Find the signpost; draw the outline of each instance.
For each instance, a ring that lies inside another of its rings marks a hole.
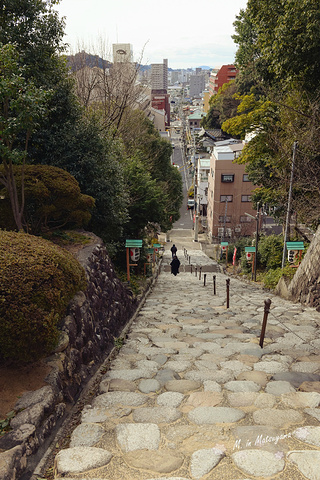
[[[248,262],[252,262],[252,281],[255,276],[255,269],[256,263],[255,261],[256,247],[252,247],[248,246],[250,247],[245,247],[245,251],[247,260]]]
[[[222,254],[225,254],[226,256],[226,267],[228,264],[228,242],[221,242],[221,250]]]
[[[154,248],[148,248],[147,255],[147,261],[148,262],[144,263],[144,275],[146,275],[146,267],[147,265],[151,265],[152,266],[155,262],[155,255]]]
[[[303,251],[305,247],[303,242],[296,241],[294,242],[286,242],[286,246],[288,253],[288,259],[289,263],[293,264],[299,255],[298,261],[298,265],[291,265],[292,267],[296,267],[296,268],[300,265],[301,261],[302,251]]]
[[[138,261],[138,260],[140,256],[140,251],[136,252],[142,247],[142,240],[126,240],[126,245],[125,243],[126,250],[127,270],[127,279],[129,283],[130,281],[130,266],[137,266],[137,263],[130,263],[130,258],[134,261]]]

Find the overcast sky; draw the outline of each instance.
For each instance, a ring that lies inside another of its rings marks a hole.
[[[246,7],[247,0],[164,0],[157,2],[149,0],[61,0],[61,4],[55,7],[59,12],[61,16],[66,17],[65,42],[69,43],[72,54],[81,49],[98,54],[102,53],[99,46],[101,40],[107,51],[112,52],[112,43],[129,43],[133,46],[134,59],[138,61],[143,53],[142,64],[161,63],[164,58],[168,58],[168,66],[175,69],[202,66],[218,67],[224,64],[233,64],[236,48],[231,36],[234,32],[233,23],[240,10]]]

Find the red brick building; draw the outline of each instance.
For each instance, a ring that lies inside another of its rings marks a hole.
[[[230,81],[235,79],[237,74],[239,72],[234,65],[223,65],[218,71],[218,72],[211,75],[210,80],[210,85],[209,90],[211,95],[218,93],[219,88],[221,88],[223,84],[227,83]]]
[[[152,90],[151,95],[151,106],[154,108],[165,112],[165,126],[168,127],[170,126],[170,98],[169,100],[170,95],[168,94],[166,90]]]

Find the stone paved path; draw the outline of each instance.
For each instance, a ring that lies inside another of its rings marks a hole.
[[[226,275],[217,272],[217,294],[213,296],[212,275],[208,274],[206,285],[197,277],[184,269],[176,278],[163,268],[171,262],[170,243],[166,248],[161,274],[153,291],[147,299],[128,335],[126,342],[101,382],[99,395],[82,412],[82,422],[71,435],[70,447],[59,452],[55,460],[56,479],[133,480],[220,480],[271,479],[286,480],[320,480],[320,314],[312,309],[288,302],[267,293],[256,287],[230,278],[230,308],[226,308]],[[269,297],[272,301],[264,347],[260,348],[259,339],[265,299]],[[214,263],[199,250],[188,251],[203,266]],[[179,250],[178,257],[185,263],[183,251]]]

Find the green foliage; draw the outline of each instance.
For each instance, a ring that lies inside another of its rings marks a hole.
[[[4,185],[7,190],[8,196],[11,206],[13,216],[16,227],[20,230],[26,226],[22,222],[24,206],[24,201],[23,178],[19,190],[17,189],[16,180],[11,167],[15,164],[24,164],[26,156],[29,139],[32,132],[38,127],[40,117],[44,116],[46,112],[46,102],[48,98],[48,93],[41,88],[37,88],[33,82],[26,80],[23,76],[25,67],[20,67],[18,62],[19,56],[17,49],[10,45],[0,45],[0,157],[3,168],[0,175],[0,184]]]
[[[5,434],[11,429],[10,426],[10,422],[12,418],[16,415],[16,412],[13,410],[7,414],[5,419],[0,420],[0,437]]]
[[[207,129],[222,128],[222,124],[228,119],[236,115],[238,104],[239,106],[240,100],[234,95],[237,91],[237,86],[234,81],[229,81],[231,82],[226,83],[220,88],[218,93],[210,98],[210,107],[208,113],[201,122],[202,127]]]
[[[0,290],[0,350],[2,358],[9,359],[15,363],[24,362],[31,362],[50,354],[57,343],[59,335],[58,326],[66,310],[67,305],[77,291],[86,288],[86,283],[84,270],[71,254],[65,250],[43,239],[22,233],[0,231],[0,275],[1,279]]]
[[[249,179],[258,187],[254,193],[254,200],[273,206],[278,219],[284,221],[289,186],[293,143],[299,143],[296,153],[292,205],[292,211],[296,212],[299,222],[317,225],[320,219],[319,168],[320,148],[319,126],[320,82],[318,73],[320,66],[320,31],[318,27],[320,16],[320,3],[316,0],[272,0],[264,3],[259,0],[249,0],[245,10],[241,11],[234,25],[236,32],[233,38],[238,45],[236,60],[240,73],[236,82],[241,100],[237,115],[227,120],[222,127],[230,134],[244,137],[247,132],[253,132],[257,135],[246,145],[238,161],[245,164]]]
[[[32,78],[37,86],[51,86],[55,82],[57,71],[58,55],[64,48],[62,41],[64,34],[64,20],[59,19],[59,14],[54,9],[54,5],[60,0],[2,0],[0,12],[0,43],[5,44],[11,44],[16,46],[19,53],[19,64],[25,66],[27,78]]]
[[[81,194],[80,188],[77,181],[67,172],[59,168],[50,166],[38,165],[27,165],[24,169],[25,206],[24,213],[24,222],[27,227],[28,232],[32,234],[37,234],[64,227],[69,227],[79,228],[88,224],[91,216],[90,213],[94,206],[94,201],[92,197]],[[7,189],[3,188],[0,192],[1,199],[0,222],[0,228],[7,229],[14,229],[15,225],[10,205],[10,201]],[[21,189],[21,183],[22,167],[15,166],[13,170],[18,189]],[[0,175],[3,170],[0,166]]]
[[[162,189],[157,182],[146,169],[140,158],[135,158],[128,161],[125,167],[125,172],[129,191],[130,203],[128,211],[129,212],[130,222],[126,227],[126,234],[131,238],[140,238],[141,234],[143,237],[143,228],[149,223],[161,223],[164,208],[165,196]]]
[[[267,236],[261,236],[259,240],[258,247],[258,254],[259,266],[266,270],[273,269],[280,267],[282,263],[283,245],[283,239],[282,235],[269,235]]]
[[[283,269],[280,267],[273,269],[271,269],[264,273],[262,277],[263,284],[265,288],[272,289],[276,288],[277,285],[281,277],[283,277],[286,279],[291,280],[296,272],[296,269],[289,266],[287,266]]]

